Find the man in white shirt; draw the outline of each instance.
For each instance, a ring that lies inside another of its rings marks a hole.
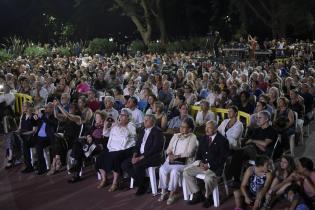
[[[140,128],[142,125],[144,121],[144,115],[142,111],[137,108],[138,100],[134,97],[130,97],[126,105],[126,108],[129,108],[130,112],[131,110],[133,122],[135,123],[136,128]]]
[[[150,167],[159,166],[161,163],[161,154],[163,147],[163,135],[160,129],[154,125],[156,120],[154,116],[155,115],[147,114],[144,119],[144,129],[141,129],[139,133],[139,139],[136,144],[134,152],[132,157],[124,161],[122,165],[123,170],[127,172],[131,177],[135,178],[138,188],[136,195],[142,195],[146,192],[147,188],[147,182],[145,182],[146,174],[146,168]]]

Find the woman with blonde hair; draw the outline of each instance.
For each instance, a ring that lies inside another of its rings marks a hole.
[[[154,114],[156,118],[156,126],[160,128],[163,132],[164,131],[167,129],[167,124],[168,122],[166,113],[164,111],[164,104],[162,102],[158,101],[157,100],[154,104],[153,111],[156,114]]]

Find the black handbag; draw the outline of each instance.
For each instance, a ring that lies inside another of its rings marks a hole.
[[[172,165],[185,165],[186,163],[186,158],[177,158],[173,161],[169,161],[169,164]]]

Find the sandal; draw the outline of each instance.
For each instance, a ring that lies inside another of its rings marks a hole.
[[[117,190],[118,188],[118,184],[112,184],[108,191],[109,192],[113,192]]]

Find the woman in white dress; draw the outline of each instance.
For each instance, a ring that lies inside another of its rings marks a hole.
[[[166,152],[168,156],[165,162],[160,168],[159,173],[160,181],[159,186],[162,190],[161,198],[160,196],[159,200],[160,202],[165,200],[168,194],[167,189],[170,193],[167,201],[167,205],[171,205],[177,200],[178,196],[177,189],[179,185],[181,179],[180,178],[185,167],[194,161],[196,152],[198,147],[198,142],[195,134],[192,133],[194,129],[194,123],[192,119],[188,118],[181,122],[180,133],[174,134],[170,142]]]

